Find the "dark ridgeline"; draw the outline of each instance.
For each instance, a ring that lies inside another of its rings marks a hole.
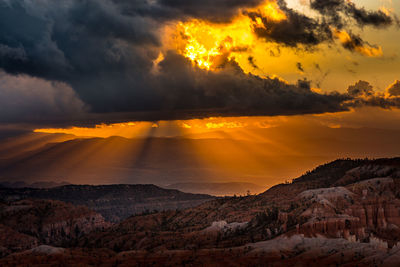
[[[203,194],[193,194],[181,192],[177,190],[165,189],[152,185],[127,185],[119,184],[117,185],[68,185],[51,188],[0,188],[0,200],[5,201],[24,199],[30,198],[37,199],[42,199],[57,200],[74,204],[75,205],[83,205],[103,215],[108,221],[117,222],[132,215],[157,211],[182,209],[198,205],[209,200],[216,199],[212,196]]]

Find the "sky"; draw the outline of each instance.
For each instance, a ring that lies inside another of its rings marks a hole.
[[[397,132],[400,118],[400,60],[399,56],[400,2],[395,0],[122,0],[0,0],[0,137],[8,138],[21,132],[28,134],[71,134],[78,137],[107,137],[141,138],[154,137],[217,138],[239,140],[268,139],[264,132],[260,138],[259,129],[280,129],[284,131],[291,127],[315,129],[322,126],[331,129],[385,129],[389,139]],[[364,154],[371,156],[395,156],[377,146]],[[360,151],[342,151],[328,157],[362,156]],[[316,130],[316,138],[323,139],[324,131]],[[293,175],[305,170],[297,168]],[[327,145],[318,141],[320,147]]]

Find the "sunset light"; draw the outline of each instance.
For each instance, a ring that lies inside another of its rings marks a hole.
[[[231,60],[243,52],[250,51],[259,41],[253,32],[255,27],[265,27],[262,22],[262,19],[272,20],[278,22],[286,19],[286,15],[280,10],[276,2],[268,0],[264,3],[256,8],[241,10],[239,14],[234,18],[232,22],[226,23],[213,23],[197,20],[191,20],[187,22],[182,22],[178,23],[174,37],[179,52],[189,59],[200,68],[208,70],[215,70],[227,60]],[[258,16],[253,20],[245,14],[257,11]]]
[[[156,267],[173,266],[277,266],[300,267],[345,266],[400,266],[400,0],[0,0],[0,266],[152,266]]]

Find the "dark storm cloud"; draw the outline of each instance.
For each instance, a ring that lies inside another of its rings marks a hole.
[[[261,0],[193,0],[113,0],[123,14],[133,16],[138,16],[151,17],[151,18],[159,21],[172,20],[176,19],[183,20],[193,18],[193,17],[219,23],[229,22],[235,16],[239,13],[239,9],[244,8],[250,8],[258,5],[265,0]]]
[[[10,1],[0,0],[0,68],[12,76],[16,84],[20,84],[20,89],[12,87],[5,77],[0,77],[0,87],[2,111],[1,121],[14,120],[31,121],[38,117],[43,118],[64,115],[69,118],[85,112],[89,106],[91,112],[103,113],[124,112],[142,112],[136,119],[152,119],[188,118],[211,115],[271,115],[317,113],[341,111],[347,108],[344,103],[355,98],[347,94],[321,94],[310,90],[310,81],[302,80],[295,84],[289,84],[276,78],[262,78],[244,73],[236,63],[226,59],[217,71],[207,71],[194,67],[189,60],[171,51],[165,55],[165,59],[158,64],[156,72],[153,61],[159,56],[160,43],[158,31],[166,19],[178,20],[193,17],[217,21],[227,21],[238,12],[238,8],[253,6],[261,1],[249,1],[194,1],[162,0],[158,1],[132,0],[70,0],[48,1],[18,0]],[[264,21],[272,30],[268,36],[260,31],[258,36],[291,46],[299,44],[314,45],[333,37],[325,24],[288,9],[282,0],[279,4],[288,17],[287,21],[280,23]],[[256,65],[253,58],[248,63]],[[21,103],[14,107],[11,103]],[[249,13],[250,17],[257,15]]]
[[[288,19],[277,21],[265,17],[259,12],[248,12],[244,14],[248,15],[255,23],[258,18],[262,21],[263,26],[255,26],[254,31],[259,37],[271,41],[283,44],[288,46],[295,47],[299,45],[314,46],[327,40],[332,40],[332,34],[328,24],[316,20],[287,7],[286,2],[278,0],[279,7],[284,12]]]
[[[152,67],[152,61],[157,55],[152,49],[158,45],[159,41],[154,32],[156,28],[153,21],[140,17],[133,17],[122,15],[117,6],[110,1],[88,1],[60,1],[56,3],[52,1],[31,2],[27,1],[0,2],[0,40],[2,55],[0,59],[0,67],[9,73],[16,74],[22,73],[46,79],[66,82],[74,88],[84,102],[90,105],[94,111],[111,111],[149,108],[153,100],[153,93],[145,90],[149,73]]]
[[[264,0],[201,0],[203,1],[195,0],[159,0],[158,2],[162,7],[171,8],[175,10],[180,14],[185,16],[189,15],[195,17],[205,19],[216,22],[225,22],[230,20],[234,16],[238,14],[239,8],[252,7],[259,5]]]
[[[400,108],[400,95],[396,95],[396,87],[400,84],[396,81],[388,87],[387,92],[389,95],[389,97],[385,95],[385,93],[380,92],[376,92],[373,87],[369,82],[360,80],[356,84],[348,86],[348,94],[352,99],[347,102],[345,106],[350,107],[354,107],[371,106],[383,108],[383,109]],[[395,91],[392,90],[395,89]]]
[[[318,94],[311,90],[309,81],[301,80],[296,84],[289,84],[276,78],[267,78],[263,79],[250,74],[245,74],[235,62],[229,61],[217,72],[210,72],[193,68],[192,64],[180,55],[170,52],[160,64],[161,82],[160,90],[168,90],[171,94],[161,94],[169,96],[163,101],[169,110],[192,109],[214,109],[214,112],[222,114],[264,115],[318,113],[343,110],[341,103],[349,98],[338,93],[326,94]]]
[[[373,86],[370,85],[369,82],[364,81],[360,80],[354,85],[349,86],[347,90],[349,95],[355,97],[363,96],[368,97],[373,95],[374,93]]]
[[[395,19],[381,11],[370,11],[363,8],[359,8],[353,3],[349,1],[345,0],[311,0],[310,3],[311,8],[317,11],[321,14],[329,18],[330,23],[332,23],[337,27],[341,28],[345,25],[346,21],[345,20],[349,17],[353,19],[361,26],[366,26],[383,27],[387,26],[392,25]]]
[[[50,82],[42,79],[34,78],[25,75],[17,76],[13,76],[0,71],[0,122],[23,122],[36,121],[34,122],[46,121],[57,118],[58,116],[69,117],[76,117],[85,112],[86,108],[83,102],[77,96],[74,90],[66,84],[58,82]]]
[[[358,24],[363,26],[367,25],[371,25],[377,27],[383,27],[388,26],[393,24],[394,20],[393,18],[381,11],[380,10],[376,11],[368,11],[363,8],[358,8],[353,4],[355,3],[348,2],[347,4],[348,6],[346,10],[348,14],[349,14],[356,20]]]
[[[356,7],[355,4],[345,0],[316,0],[310,1],[310,7],[320,13],[320,17],[316,18],[312,18],[300,13],[296,10],[289,8],[284,0],[277,0],[278,7],[285,13],[287,19],[278,21],[265,17],[259,11],[249,12],[244,12],[255,22],[258,20],[262,22],[262,26],[257,23],[254,24],[254,32],[260,37],[268,41],[280,43],[292,47],[296,47],[303,46],[303,48],[309,49],[323,42],[331,42],[334,40],[333,29],[346,30],[351,25],[355,24],[348,20],[351,18],[360,27],[368,26],[381,27],[386,27],[392,25],[397,21],[396,17],[392,17],[381,11],[370,11],[363,8]],[[352,41],[343,44],[344,48],[354,52],[354,45],[368,44],[360,36],[352,35]]]
[[[398,80],[397,80],[387,88],[387,91],[390,96],[396,96],[396,97],[400,96],[400,81]]]

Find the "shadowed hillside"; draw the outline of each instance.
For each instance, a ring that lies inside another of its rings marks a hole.
[[[103,185],[99,186],[83,185],[68,185],[58,187],[45,189],[33,188],[0,188],[0,200],[7,201],[18,199],[24,199],[28,198],[57,200],[71,203],[75,205],[83,205],[98,212],[104,216],[107,220],[116,222],[138,213],[159,211],[181,209],[198,205],[204,202],[216,198],[209,195],[205,195],[185,193],[175,190],[163,189],[153,185]]]

